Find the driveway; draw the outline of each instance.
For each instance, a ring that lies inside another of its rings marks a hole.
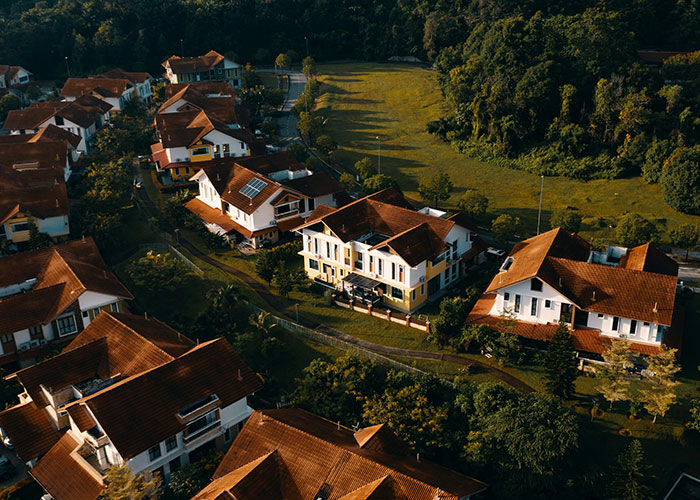
[[[14,452],[2,445],[0,445],[0,454],[9,458],[9,459],[15,467],[16,473],[12,476],[0,482],[0,489],[13,485],[27,477],[27,467],[19,459]]]

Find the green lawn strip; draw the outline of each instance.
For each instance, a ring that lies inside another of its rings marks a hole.
[[[363,63],[324,64],[318,68],[323,84],[318,106],[319,113],[329,118],[325,129],[341,146],[334,156],[348,168],[365,155],[377,161],[377,134],[381,137],[381,171],[395,178],[409,197],[419,199],[417,189],[419,178],[441,168],[449,173],[454,184],[452,195],[445,205],[454,208],[458,199],[466,188],[477,188],[490,198],[489,212],[482,223],[503,212],[519,216],[530,233],[536,229],[540,184],[539,176],[482,162],[456,152],[447,144],[426,132],[426,123],[446,114],[438,85],[436,73],[419,67],[403,64]],[[677,213],[664,202],[658,185],[648,185],[640,178],[589,181],[585,182],[563,178],[545,178],[543,205],[543,222],[546,229],[551,210],[569,206],[577,208],[587,218],[580,233],[585,237],[611,238],[615,235],[610,227],[625,212],[635,212],[656,221],[665,232],[683,222],[696,222],[698,218]]]
[[[505,383],[485,373],[479,373],[477,369],[472,372],[467,372],[462,365],[443,361],[421,360],[396,356],[388,356],[391,358],[408,365],[424,371],[438,377],[440,377],[452,382],[457,375],[466,381],[477,384],[489,382],[504,384]]]

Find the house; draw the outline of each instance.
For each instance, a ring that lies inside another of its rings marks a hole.
[[[468,323],[489,325],[498,329],[505,325],[514,333],[535,345],[551,339],[560,321],[568,325],[572,333],[574,347],[582,358],[598,360],[613,339],[625,338],[631,341],[631,350],[641,354],[653,354],[662,345],[680,348],[680,338],[676,299],[678,264],[650,244],[632,248],[610,247],[604,252],[593,251],[591,245],[578,236],[558,228],[517,243],[468,317]]]
[[[280,236],[300,224],[318,205],[335,206],[347,202],[347,195],[340,184],[327,172],[313,173],[282,152],[247,158],[224,158],[201,163],[201,168],[191,179],[198,183],[199,195],[184,206],[201,218],[210,231],[223,235],[231,241],[248,241],[255,248],[278,241]]]
[[[60,354],[12,375],[24,388],[19,404],[0,413],[0,426],[11,441],[20,460],[30,466],[29,474],[56,500],[96,500],[104,486],[104,472],[110,465],[128,465],[136,474],[145,470],[157,471],[167,481],[172,472],[231,442],[252,412],[246,399],[261,387],[260,379],[251,371],[224,338],[197,344],[155,319],[114,312],[101,312]]]
[[[67,236],[69,232],[69,208],[66,187],[67,149],[63,142],[50,142],[14,143],[0,143],[0,238],[14,247],[29,240],[31,222],[35,223],[39,231],[47,234],[55,240]]]
[[[16,254],[0,258],[0,365],[27,366],[50,347],[64,345],[70,341],[81,331],[103,310],[120,311],[124,309],[123,301],[132,298],[131,294],[107,268],[92,238],[85,238],[80,240]]]
[[[431,462],[411,453],[406,445],[384,424],[363,428],[355,431],[299,409],[283,409],[254,411],[213,475],[213,481],[195,496],[192,500],[215,500],[222,499],[251,500],[313,499],[338,500],[392,499],[399,500],[466,500],[487,489],[487,484]]]
[[[130,80],[121,78],[101,78],[89,77],[87,78],[69,78],[65,83],[60,94],[66,101],[70,102],[84,95],[89,95],[101,100],[111,105],[111,112],[118,112],[122,110],[125,104],[137,95],[135,86]]]
[[[19,134],[0,136],[0,164],[19,165],[29,166],[34,163],[45,164],[56,168],[60,168],[57,162],[60,158],[65,159],[65,164],[63,169],[64,179],[68,180],[81,155],[77,148],[80,144],[82,138],[52,124],[43,127],[33,134]],[[22,143],[26,146],[15,146]],[[36,145],[47,144],[45,147]]]
[[[254,151],[259,154],[260,150],[258,142],[250,132],[239,125],[228,125],[206,111],[194,109],[190,111],[158,113],[155,118],[159,142],[151,146],[152,156],[157,169],[169,171],[171,180],[177,182],[189,179],[199,169],[200,163],[219,158],[249,156]]]
[[[96,75],[92,78],[121,79],[127,80],[134,86],[136,95],[149,105],[152,98],[152,85],[154,81],[153,77],[148,72],[128,72],[120,68],[116,68],[99,75]]]
[[[80,137],[81,141],[76,149],[81,152],[89,152],[90,143],[95,133],[109,123],[109,112],[112,106],[104,101],[88,94],[84,94],[70,102],[65,101],[55,102],[37,102],[22,110],[13,110],[9,112],[3,128],[14,134],[34,134],[44,127],[52,124]]]
[[[427,208],[416,212],[398,191],[391,188],[370,195],[339,208],[319,205],[306,221],[295,230],[303,235],[303,248],[300,254],[304,259],[305,272],[310,279],[341,289],[357,300],[373,303],[382,301],[385,305],[406,312],[414,312],[428,299],[436,298],[465,271],[466,266],[476,255],[474,227],[460,216],[445,217],[445,212]]]
[[[7,89],[18,85],[25,84],[29,82],[33,73],[20,66],[4,65],[0,64],[0,89]]]
[[[247,128],[250,120],[250,111],[248,106],[240,102],[235,96],[235,91],[229,87],[233,94],[223,93],[211,93],[219,90],[199,86],[192,84],[183,85],[180,90],[169,97],[158,110],[158,114],[174,113],[192,111],[204,111],[209,116],[222,122],[232,128]],[[167,87],[174,87],[174,84]]]
[[[181,83],[174,83],[166,82],[164,90],[164,98],[166,101],[188,86],[192,89],[196,90],[208,97],[213,97],[230,96],[234,97],[237,95],[237,91],[227,82],[223,81],[205,81],[201,82]]]
[[[228,59],[215,51],[211,50],[202,56],[185,58],[173,55],[161,64],[165,69],[165,76],[167,80],[174,84],[210,81],[228,81],[233,88],[240,88],[241,84],[242,70],[241,66],[235,62]]]

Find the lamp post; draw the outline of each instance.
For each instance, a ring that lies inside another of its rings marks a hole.
[[[184,52],[184,46],[183,39],[180,39],[181,49],[181,57],[185,58],[184,57],[185,55]]]
[[[542,203],[543,191],[544,175],[542,175],[541,178],[541,189],[539,201],[538,219],[537,226],[537,235],[541,234],[540,233],[540,223],[541,219]]]
[[[70,72],[69,67],[68,56],[63,57],[65,58],[66,69],[67,73],[67,77],[70,78]]]
[[[299,323],[299,312],[298,308],[299,304],[297,303],[293,306],[295,307],[296,315],[296,322]]]
[[[381,141],[380,136],[376,136],[376,138],[378,141],[378,174],[381,174]]]
[[[304,37],[306,45],[306,49],[307,57],[309,57],[309,48],[308,37],[306,36]]]

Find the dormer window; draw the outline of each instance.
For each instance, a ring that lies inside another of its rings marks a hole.
[[[535,291],[540,292],[542,291],[542,283],[539,279],[535,278],[532,278],[530,282],[531,291]]]
[[[500,269],[502,271],[507,271],[510,267],[512,264],[514,259],[512,257],[508,257],[503,264]]]

